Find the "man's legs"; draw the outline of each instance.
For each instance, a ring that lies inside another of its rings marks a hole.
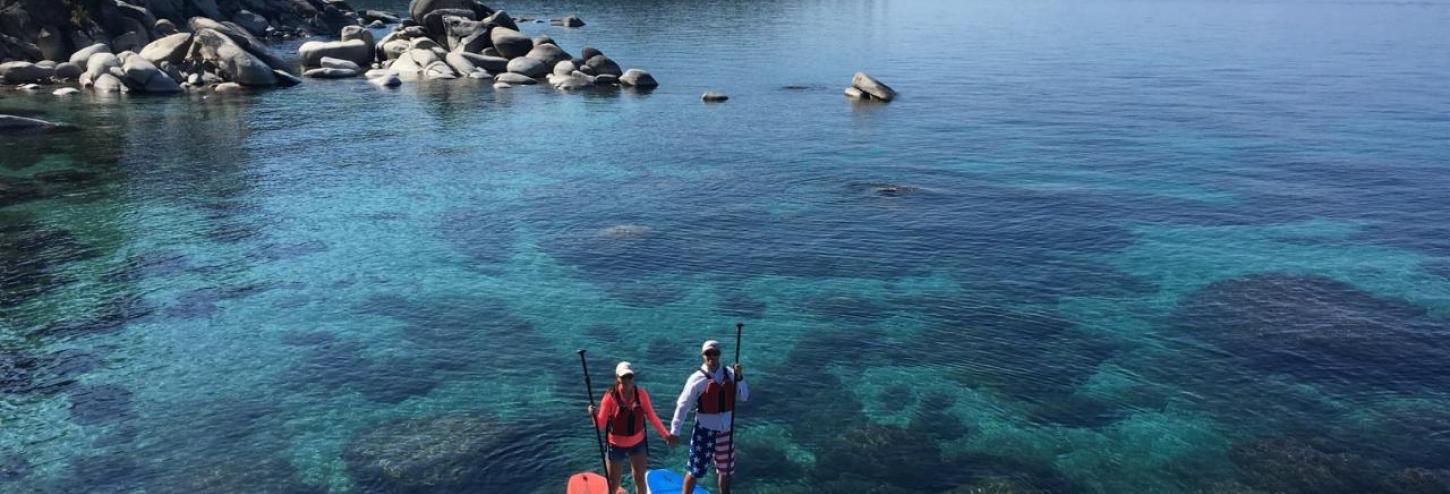
[[[730,494],[730,483],[734,470],[734,459],[733,432],[720,432],[715,434],[715,444],[714,457],[717,473],[719,489],[719,494]]]
[[[716,444],[716,434],[695,424],[690,441],[690,447],[684,480],[682,494],[691,494],[698,478],[705,476],[714,453]],[[665,494],[663,493],[651,493],[655,494]]]

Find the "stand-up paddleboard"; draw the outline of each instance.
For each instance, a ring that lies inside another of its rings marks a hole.
[[[650,494],[668,494],[681,493],[683,488],[684,477],[672,471],[660,469],[654,470],[649,470],[646,475],[646,482],[649,488]],[[708,491],[700,487],[697,483],[692,494],[710,494]]]
[[[592,472],[577,473],[569,478],[567,486],[567,494],[607,494],[608,482],[606,478],[598,474]],[[625,494],[624,488],[619,488],[616,494]]]

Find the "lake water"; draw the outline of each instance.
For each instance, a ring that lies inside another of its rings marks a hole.
[[[563,94],[542,86],[500,90],[467,81],[428,82],[385,91],[353,79],[236,96],[106,99],[3,93],[0,108],[83,126],[78,134],[0,139],[0,288],[0,492],[560,492],[569,473],[598,467],[576,349],[588,348],[597,394],[617,360],[632,360],[665,419],[704,339],[721,339],[732,356],[735,322],[745,323],[742,357],[757,397],[741,410],[738,489],[747,493],[1130,492],[1446,492],[1450,487],[1450,146],[1450,3],[1406,1],[760,1],[724,2],[518,2],[490,5],[524,16],[580,15],[589,26],[573,30],[526,23],[575,54],[586,44],[659,78],[659,90]],[[902,92],[891,105],[854,105],[840,94],[856,70],[866,70]],[[685,452],[652,438],[652,466],[681,470]],[[731,95],[724,105],[699,102],[707,89]],[[405,12],[402,0],[354,3]]]

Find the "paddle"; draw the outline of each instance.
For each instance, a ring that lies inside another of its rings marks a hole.
[[[586,389],[589,399],[590,406],[592,409],[595,403],[592,391],[592,381],[588,370],[585,349],[579,349],[577,352],[580,358],[586,383]],[[591,413],[589,418],[591,422],[591,428],[594,429],[603,472],[607,474],[608,470],[605,458],[605,451],[601,434],[596,422],[596,417]]]
[[[733,406],[731,412],[729,429],[731,433],[731,439],[730,448],[732,463],[735,456],[735,445],[739,439],[734,430],[734,424],[735,420],[738,415],[738,408],[739,386],[738,376],[736,376],[737,381],[733,391],[732,401]],[[743,329],[743,323],[737,323],[737,335],[735,349],[735,358],[734,363],[738,365],[740,359],[741,341]]]

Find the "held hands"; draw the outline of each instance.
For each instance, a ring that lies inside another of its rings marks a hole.
[[[678,445],[678,436],[674,434],[668,434],[665,438],[665,442],[672,447]]]

